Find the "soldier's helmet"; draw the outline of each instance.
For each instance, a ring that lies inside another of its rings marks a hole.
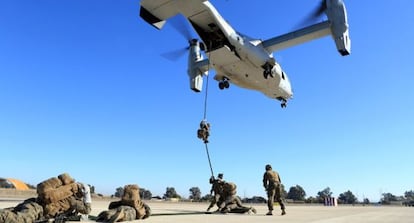
[[[200,123],[200,128],[204,128],[207,124],[207,121],[206,120],[202,120]]]
[[[266,170],[271,170],[272,168],[270,164],[267,164],[265,167]]]
[[[223,173],[219,173],[218,176],[219,179],[223,179]]]

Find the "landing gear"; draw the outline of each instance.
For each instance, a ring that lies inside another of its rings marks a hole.
[[[271,71],[267,70],[264,70],[263,74],[265,79],[267,79],[269,78],[267,77],[271,75]]]
[[[281,106],[280,104],[281,108],[286,108],[287,106],[287,100],[282,98],[281,100],[280,98],[281,104]]]
[[[230,85],[228,79],[224,78],[226,79],[223,79],[223,80],[219,82],[219,89],[223,90],[225,87],[226,89],[229,88]]]
[[[263,74],[265,79],[267,79],[269,76],[274,77],[274,75],[272,71],[273,66],[269,63],[267,62],[261,67],[264,69]]]

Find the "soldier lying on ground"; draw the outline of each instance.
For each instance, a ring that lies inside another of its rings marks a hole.
[[[256,214],[257,213],[255,208],[243,206],[241,200],[235,195],[233,195],[226,198],[226,200],[222,203],[221,210],[222,213],[252,213]]]
[[[36,198],[30,198],[21,203],[15,207],[13,208],[8,208],[1,210],[0,211],[0,223],[19,223],[34,222],[38,220],[43,220],[43,207],[36,202]]]
[[[97,218],[97,222],[108,222],[112,223],[114,222],[131,221],[137,219],[143,219],[148,218],[151,214],[151,210],[148,205],[141,201],[139,194],[139,189],[138,185],[134,184],[135,185],[128,185],[124,186],[124,193],[120,201],[111,202],[109,205],[108,210],[100,213]]]
[[[38,197],[26,200],[14,208],[10,208],[0,211],[0,223],[19,223],[48,221],[48,219],[55,218],[55,222],[69,220],[80,220],[80,214],[89,214],[91,210],[91,198],[89,186],[78,183],[71,177],[65,173],[55,177],[51,178],[42,182],[37,185],[37,189]]]
[[[79,220],[81,216],[78,214],[83,214],[87,216],[91,211],[91,196],[89,186],[75,181],[69,174],[65,173],[57,177],[53,177],[37,185],[38,203],[42,205],[44,209],[44,215],[45,219],[54,218],[75,220]]]
[[[222,188],[219,199],[217,202],[217,206],[220,208],[216,211],[218,211],[222,213],[252,213],[250,212],[256,213],[256,211],[253,207],[249,207],[243,206],[241,200],[237,197],[237,193],[236,189],[237,187],[234,183],[228,182],[223,182],[222,184]]]

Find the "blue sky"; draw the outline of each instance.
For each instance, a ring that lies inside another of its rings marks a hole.
[[[159,32],[138,17],[139,0],[112,1],[106,0],[74,1],[28,0],[24,1],[0,1],[0,143],[1,165],[0,176],[17,178],[34,185],[47,178],[67,172],[80,181],[95,185],[97,193],[112,194],[118,186],[135,183],[149,190],[155,195],[163,195],[167,187],[175,187],[178,193],[187,198],[191,187],[198,186],[204,195],[210,191],[208,180],[210,173],[204,145],[196,136],[197,127],[203,116],[204,94],[193,93],[188,86],[186,55],[173,63],[159,55],[183,47],[188,43],[169,25]],[[393,2],[377,1],[345,1],[348,11],[353,54],[344,58],[338,54],[331,38],[327,37],[275,53],[276,58],[289,76],[294,89],[294,98],[285,109],[281,109],[278,102],[270,99],[260,93],[232,86],[227,91],[220,91],[215,81],[210,77],[207,117],[212,126],[209,148],[215,174],[223,171],[225,179],[237,183],[239,196],[266,196],[261,182],[265,164],[270,163],[278,171],[287,189],[298,184],[311,196],[329,186],[336,196],[350,189],[359,199],[379,200],[381,192],[399,195],[413,189],[414,105],[412,57],[414,33],[412,27],[414,2],[407,0]],[[233,0],[223,1],[213,0],[213,4],[235,29],[250,36],[265,39],[291,31],[317,5],[318,1],[283,1],[261,0],[255,4]]]

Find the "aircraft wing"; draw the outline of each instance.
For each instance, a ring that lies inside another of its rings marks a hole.
[[[204,23],[208,23],[208,22],[213,20],[210,16],[206,15],[205,10],[202,3],[208,0],[141,0],[141,5],[140,16],[146,21],[157,28],[157,29],[161,29],[164,24],[166,20],[180,13],[190,19],[190,17],[195,20],[202,21],[204,20]]]
[[[178,14],[181,14],[187,18],[207,47],[207,50],[215,49],[221,47],[227,39],[222,31],[229,32],[228,27],[223,27],[221,21],[218,21],[218,13],[208,0],[141,0],[140,16],[147,22],[156,28],[161,29],[168,19]]]

